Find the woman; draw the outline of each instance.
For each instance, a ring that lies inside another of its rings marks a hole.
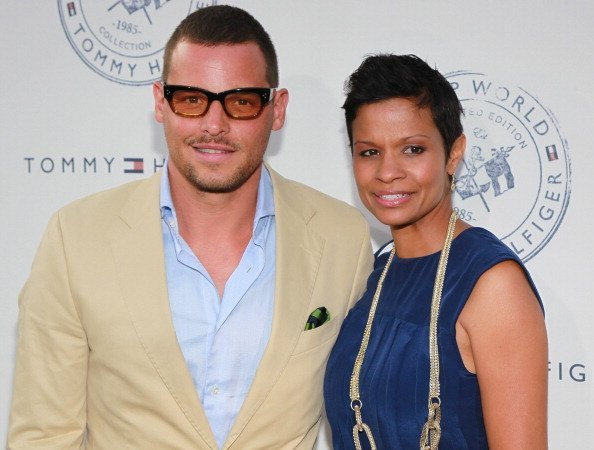
[[[328,362],[324,388],[327,414],[332,430],[334,448],[423,449],[545,449],[547,445],[546,420],[547,386],[547,341],[541,302],[532,280],[518,257],[487,230],[469,225],[457,218],[452,205],[456,169],[463,156],[466,142],[461,123],[462,107],[448,81],[416,56],[378,55],[368,57],[349,79],[344,107],[355,177],[362,203],[391,231],[393,242],[378,251],[366,292],[346,318]]]

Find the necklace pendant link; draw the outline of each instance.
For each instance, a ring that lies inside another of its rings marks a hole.
[[[364,432],[370,444],[372,450],[378,450],[376,445],[370,429],[368,425],[364,423],[356,424],[353,428],[353,437],[356,450],[362,450],[359,433]]]
[[[366,435],[370,444],[371,450],[378,450],[374,440],[370,429],[368,425],[362,422],[362,430]],[[353,428],[353,437],[356,450],[362,450],[362,448],[359,436],[360,431],[357,424]]]
[[[355,413],[356,423],[353,428],[353,438],[356,450],[362,450],[359,433],[364,432],[370,444],[372,450],[376,450],[377,448],[370,427],[362,421],[361,408],[360,404],[358,403],[351,407]]]
[[[441,411],[440,404],[432,402],[429,407],[428,421],[424,425],[422,430],[420,442],[420,450],[437,450],[441,435],[441,428],[440,424],[441,416]]]

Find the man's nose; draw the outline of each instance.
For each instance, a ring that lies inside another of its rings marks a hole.
[[[229,131],[229,123],[231,119],[226,114],[221,102],[215,99],[210,105],[208,110],[201,120],[202,131],[214,136],[223,134]]]

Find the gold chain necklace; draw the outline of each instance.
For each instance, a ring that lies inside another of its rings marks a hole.
[[[428,419],[422,430],[420,442],[420,450],[437,450],[441,434],[440,422],[441,418],[441,408],[439,374],[439,352],[437,342],[437,326],[442,292],[450,249],[453,238],[457,216],[454,210],[450,217],[443,249],[440,256],[433,290],[429,331],[429,346],[430,368],[428,404]],[[364,432],[373,450],[377,449],[370,427],[363,421],[361,412],[363,404],[360,398],[359,379],[362,366],[369,341],[373,322],[385,278],[395,255],[395,245],[389,256],[378,282],[372,301],[361,344],[355,362],[350,381],[350,405],[355,414],[356,423],[353,429],[353,437],[356,450],[362,450],[359,433]]]

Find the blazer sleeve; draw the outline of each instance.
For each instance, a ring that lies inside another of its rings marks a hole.
[[[89,351],[86,337],[75,304],[69,278],[68,258],[64,243],[59,212],[50,221],[33,263],[31,273],[19,297],[18,341],[7,449],[77,449],[83,446],[86,423],[86,382]]]

